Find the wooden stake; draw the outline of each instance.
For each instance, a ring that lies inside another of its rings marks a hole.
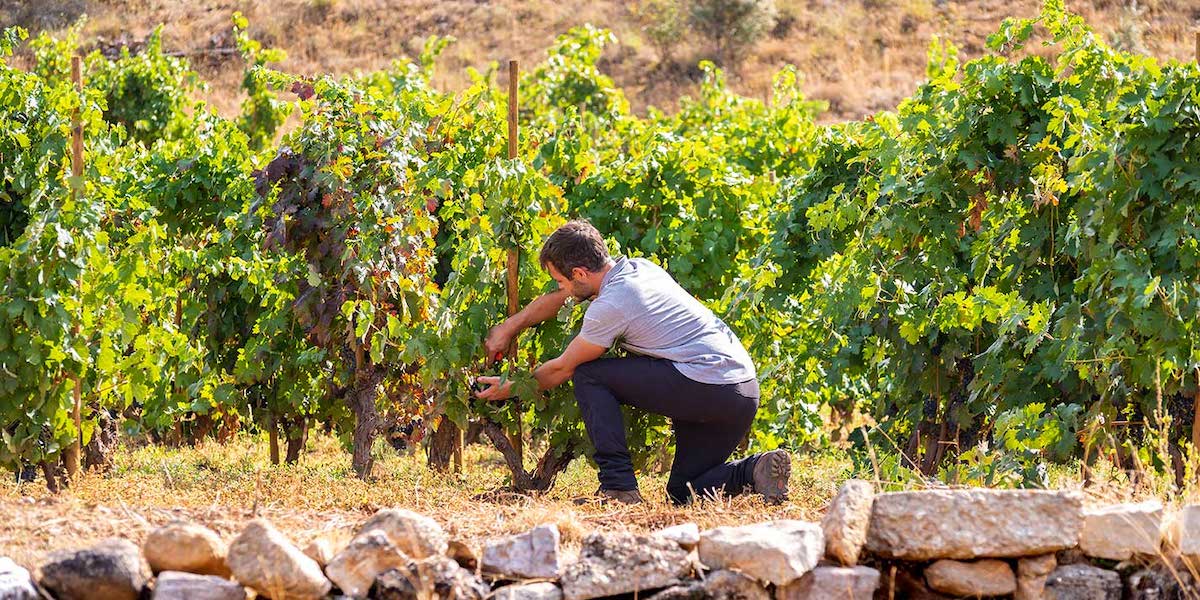
[[[464,432],[462,428],[455,427],[455,432],[456,438],[454,448],[452,453],[453,467],[453,472],[460,474],[463,472],[463,455],[465,443],[464,438]]]
[[[508,156],[509,160],[517,158],[518,127],[518,84],[519,66],[517,60],[510,60],[508,72],[509,77],[508,126]],[[520,310],[519,301],[519,281],[518,277],[520,261],[519,248],[509,248],[507,256],[507,307],[509,317],[515,314]],[[516,434],[512,442],[517,454],[523,465],[523,427],[518,417]],[[515,337],[507,353],[510,358],[515,360],[517,344]],[[520,401],[516,400],[516,406],[518,416],[522,413]]]
[[[72,418],[75,429],[75,439],[66,449],[64,455],[65,470],[68,479],[73,479],[79,471],[82,443],[82,420],[81,416],[82,392],[81,373],[76,373],[74,378]],[[72,113],[72,153],[71,172],[75,179],[71,186],[72,201],[76,199],[80,186],[78,178],[83,175],[83,140],[80,108],[77,106]],[[72,80],[79,94],[79,101],[82,102],[83,92],[80,56],[74,54],[71,59],[71,70]],[[78,336],[80,329],[78,320],[73,327],[73,334]]]
[[[1200,64],[1200,30],[1197,30],[1194,35],[1195,35],[1195,58],[1197,63]]]
[[[1193,446],[1193,452],[1200,453],[1200,368],[1196,370],[1197,381],[1197,388],[1193,398],[1193,418],[1191,439]]]

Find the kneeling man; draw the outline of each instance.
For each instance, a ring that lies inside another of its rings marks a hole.
[[[641,501],[628,447],[620,404],[625,404],[670,418],[676,438],[676,452],[667,486],[668,495],[677,505],[719,492],[732,496],[752,489],[774,503],[786,497],[791,460],[785,451],[777,450],[726,463],[750,429],[758,406],[759,388],[754,365],[735,333],[706,307],[677,284],[668,273],[645,258],[610,257],[601,234],[587,221],[574,221],[561,226],[546,240],[538,261],[558,283],[560,290],[543,295],[490,331],[484,345],[490,357],[505,352],[519,331],[555,317],[569,296],[590,300],[581,330],[560,356],[544,363],[533,372],[541,390],[553,388],[570,379],[599,466],[600,496],[628,503]],[[476,394],[480,399],[497,400],[510,397],[511,382],[501,385],[499,377],[479,377],[479,382],[490,386]],[[601,358],[615,343],[634,356]]]

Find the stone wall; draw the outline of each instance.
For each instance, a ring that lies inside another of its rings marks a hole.
[[[1200,506],[1189,506],[1168,514],[1158,502],[1086,508],[1077,492],[1018,490],[934,490],[876,494],[869,483],[851,480],[839,491],[821,523],[787,520],[701,531],[690,523],[651,533],[597,532],[585,537],[578,557],[563,560],[557,527],[547,523],[522,534],[491,540],[478,553],[449,538],[433,519],[405,510],[386,508],[367,520],[348,543],[339,547],[321,538],[302,550],[266,521],[252,520],[227,547],[216,533],[193,523],[171,523],[152,532],[140,548],[126,540],[112,539],[83,550],[55,552],[33,573],[0,557],[0,600],[136,600],[243,600],[249,596],[279,600],[333,598],[509,600],[584,600],[617,596],[658,600],[724,599],[765,600],[1009,597],[1020,599],[1162,599],[1199,597],[1192,573],[1200,558]]]

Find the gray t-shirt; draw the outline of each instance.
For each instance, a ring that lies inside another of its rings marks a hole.
[[[750,357],[733,331],[706,307],[681,287],[665,270],[645,259],[620,257],[603,279],[600,292],[587,308],[579,335],[585,341],[608,348],[615,343],[636,354],[667,359],[685,376],[697,382],[712,384],[742,383],[755,378],[756,372]]]

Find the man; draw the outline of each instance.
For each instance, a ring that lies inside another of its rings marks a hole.
[[[646,259],[610,258],[601,234],[587,221],[574,221],[561,226],[545,242],[538,260],[557,282],[560,290],[543,295],[490,331],[484,344],[490,357],[504,352],[521,330],[555,317],[569,296],[593,300],[586,310],[581,330],[560,356],[537,367],[533,373],[542,391],[570,380],[599,466],[600,496],[628,503],[641,502],[626,439],[620,404],[626,404],[671,418],[676,436],[676,453],[667,486],[668,495],[677,505],[690,501],[694,495],[739,494],[749,487],[774,502],[785,498],[791,463],[787,452],[779,450],[725,463],[750,429],[758,406],[759,390],[753,362],[734,333],[706,307],[680,287],[667,272]],[[502,385],[498,377],[479,377],[478,382],[490,386],[476,394],[481,399],[498,400],[510,397],[511,381]],[[615,342],[635,356],[600,358]]]

